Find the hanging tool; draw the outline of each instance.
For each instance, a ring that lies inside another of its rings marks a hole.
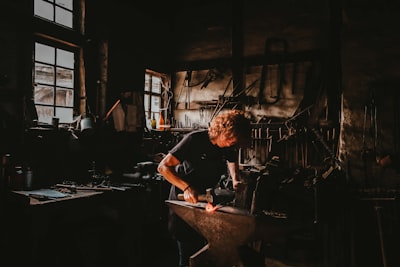
[[[186,110],[190,109],[190,84],[192,73],[192,71],[187,71],[185,79],[186,81],[186,95],[185,108]]]
[[[207,73],[205,80],[203,84],[200,89],[200,90],[207,87],[210,82],[216,80],[218,78],[222,79],[223,77],[222,73],[219,70],[215,69],[210,69]]]
[[[183,90],[186,88],[187,88],[191,85],[190,84],[191,79],[192,71],[187,71],[186,74],[185,78],[180,89],[177,99],[176,98],[175,108],[178,108],[180,98],[181,98]],[[186,104],[185,102],[185,106],[186,108]],[[186,97],[187,99],[187,96]]]
[[[165,111],[165,115],[163,119],[164,119],[164,123],[169,124],[171,123],[169,119],[169,118],[171,115],[170,103],[172,98],[173,98],[173,92],[169,90],[163,90],[161,96],[163,99],[164,104],[164,108],[160,108],[160,113],[161,115],[163,111]]]
[[[283,39],[267,38],[265,45],[264,57],[264,61],[261,74],[259,90],[258,95],[258,100],[259,108],[261,108],[261,104],[274,104],[280,100],[281,91],[285,82],[285,63],[283,62],[283,58],[280,59],[281,63],[279,65],[278,71],[279,79],[276,96],[272,97],[276,99],[273,102],[266,103],[264,93],[267,77],[267,72],[268,66],[267,62],[272,54],[272,48],[278,47],[282,49],[275,53],[283,56],[287,53],[288,45],[287,41]]]
[[[377,150],[376,152],[377,146],[377,109],[376,107],[374,90],[370,90],[370,97],[367,104],[364,107],[363,129],[362,138],[362,158],[364,166],[365,178],[366,187],[372,185],[373,176],[371,168],[371,158],[374,162],[377,158]],[[368,146],[367,141],[367,131],[369,136],[372,141],[373,147],[372,149]]]
[[[363,147],[363,152],[367,152],[369,149],[367,148],[366,135],[367,130],[371,138],[372,136],[373,147],[372,152],[376,152],[377,142],[377,108],[375,102],[374,94],[372,91],[370,101],[364,106],[364,110],[363,131],[362,137]],[[369,129],[367,129],[367,121],[369,115]]]
[[[342,162],[335,154],[328,145],[322,136],[320,132],[315,128],[311,128],[312,134],[313,132],[316,138],[326,151],[330,156],[330,159],[334,162],[332,162],[335,166],[335,168],[337,168],[340,170],[344,170],[344,167]]]
[[[253,81],[249,86],[241,91],[235,95],[234,94],[238,85],[239,84],[236,84],[232,91],[232,92],[229,97],[224,97],[225,94],[232,80],[232,77],[228,83],[223,95],[220,98],[210,118],[210,121],[221,111],[230,100],[232,97],[237,98],[243,93],[244,93],[253,87],[258,80]],[[222,102],[220,105],[220,101]]]
[[[298,62],[294,62],[293,64],[292,77],[292,94],[294,95],[296,92],[297,79],[298,67]]]

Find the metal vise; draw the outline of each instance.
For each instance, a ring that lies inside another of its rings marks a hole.
[[[211,204],[214,205],[222,204],[231,202],[233,200],[235,196],[235,192],[230,190],[224,189],[219,189],[210,188],[206,189],[206,194],[202,194],[198,195],[198,200],[201,202],[206,202]],[[178,200],[184,200],[184,194],[178,194]]]

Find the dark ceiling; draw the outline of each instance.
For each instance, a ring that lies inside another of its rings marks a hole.
[[[307,50],[316,48],[315,36],[319,36],[327,28],[322,29],[327,23],[329,16],[327,9],[327,1],[312,0],[304,1],[283,0],[277,1],[239,0],[200,0],[185,1],[181,0],[156,2],[151,1],[143,2],[124,0],[113,1],[111,8],[108,0],[87,0],[88,7],[87,17],[94,19],[95,23],[87,23],[91,35],[111,38],[120,42],[126,42],[144,51],[143,55],[150,61],[154,62],[153,58],[178,65],[193,62],[230,59],[236,53],[246,57],[264,55],[266,38],[280,38],[289,40],[291,50]]]

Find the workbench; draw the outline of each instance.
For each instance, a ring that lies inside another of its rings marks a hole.
[[[47,199],[37,195],[44,190],[22,191],[10,191],[7,197],[5,236],[7,245],[5,256],[12,266],[18,266],[39,265],[43,267],[50,266],[56,267],[61,266],[111,266],[137,266],[142,260],[141,243],[144,237],[142,227],[145,222],[142,215],[146,206],[144,205],[146,192],[142,187],[136,187],[126,191],[114,190],[78,189],[74,193],[53,197],[54,189],[44,189]]]
[[[104,193],[104,191],[96,190],[95,189],[91,190],[78,190],[74,193],[63,193],[61,191],[59,195],[54,194],[59,191],[52,189],[41,189],[37,190],[26,191],[22,190],[14,190],[9,193],[15,196],[9,196],[12,198],[20,199],[20,201],[24,201],[30,206],[43,205],[47,205],[51,203],[59,202],[64,201],[79,200],[77,199],[87,198],[102,194]]]

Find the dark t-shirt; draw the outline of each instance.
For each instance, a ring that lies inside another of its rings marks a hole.
[[[220,148],[217,146],[212,144],[209,138],[207,130],[198,130],[186,134],[180,142],[173,148],[169,152],[181,162],[176,168],[176,170],[181,178],[188,182],[192,188],[196,189],[199,194],[205,194],[207,188],[215,187],[223,174],[227,172],[227,161],[232,162],[237,161],[238,151],[233,148]],[[174,192],[175,196],[179,192]],[[170,199],[174,197],[171,195]]]

